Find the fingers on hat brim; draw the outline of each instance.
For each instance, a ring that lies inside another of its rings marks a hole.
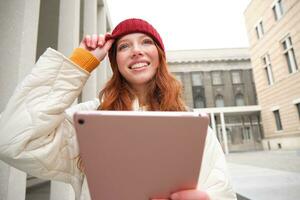
[[[112,40],[110,39],[115,39],[110,33],[106,33],[105,36],[105,41]]]

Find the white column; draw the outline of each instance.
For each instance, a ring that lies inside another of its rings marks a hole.
[[[20,62],[19,71],[19,82],[23,80],[26,75],[31,71],[33,65],[34,65],[36,58],[37,39],[38,33],[39,12],[40,6],[40,0],[36,0],[38,1],[27,1],[26,0],[24,21],[22,33],[22,37],[21,42],[22,40],[20,59],[19,64]]]
[[[59,51],[68,57],[72,52],[74,48],[78,47],[79,43],[79,36],[80,14],[80,0],[60,0],[60,8],[58,35],[58,51]],[[71,200],[75,199],[75,194],[70,184],[66,184],[61,182],[51,181],[50,200],[58,200],[56,199],[65,200]]]
[[[60,1],[60,8],[58,39],[58,50],[66,56],[69,56],[76,47],[78,47],[80,40],[79,36],[80,14],[80,0],[62,0],[64,1]]]
[[[0,41],[0,90],[1,97],[0,112],[2,112],[8,100],[12,94],[16,86],[30,71],[35,62],[36,47],[37,41],[37,36],[40,0],[32,1],[24,1],[13,0],[9,1],[0,1],[0,24],[1,28],[0,35],[1,40]],[[0,200],[24,200],[26,192],[26,173],[9,166],[1,161],[0,162]]]
[[[97,69],[97,94],[99,93],[102,88],[103,90],[103,88],[109,77],[109,64],[108,57],[101,62],[100,68],[99,66]],[[106,11],[104,5],[102,4],[103,5],[98,5],[98,18],[97,16],[98,24],[98,33],[103,35],[107,32],[107,28]]]
[[[0,162],[0,178],[1,176],[0,183],[0,194],[1,200],[17,200],[15,199],[21,200],[25,200],[26,190],[26,177],[27,177],[26,173],[25,173],[6,164],[1,161]]]
[[[226,127],[225,125],[224,114],[222,111],[220,114],[221,121],[222,131],[223,139],[224,149],[224,153],[227,154],[229,153],[228,147],[227,136]]]
[[[96,34],[97,34],[97,0],[84,0],[84,10],[83,29],[84,35],[89,34],[89,35]],[[98,97],[97,84],[97,70],[94,70],[85,85],[82,92],[82,100],[83,102],[94,99],[94,98]]]
[[[213,112],[211,114],[210,112],[211,124],[212,128],[214,133],[216,134],[217,133],[216,130],[215,116]]]

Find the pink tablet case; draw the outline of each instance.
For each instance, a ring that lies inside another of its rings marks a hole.
[[[208,124],[209,120],[208,116],[195,116],[195,113],[184,112],[155,112],[111,111],[94,111],[92,112],[80,112],[76,113],[74,119],[80,150],[80,154],[83,160],[88,183],[91,196],[93,200],[148,200],[152,198],[168,198],[170,194],[176,191],[196,188],[198,180]]]

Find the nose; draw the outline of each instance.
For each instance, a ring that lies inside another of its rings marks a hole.
[[[134,44],[132,50],[132,57],[135,57],[143,55],[143,52],[141,46],[138,44]]]

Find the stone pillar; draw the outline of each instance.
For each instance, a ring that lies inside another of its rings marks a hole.
[[[1,200],[17,200],[15,199],[21,200],[25,200],[26,190],[26,177],[27,177],[26,173],[25,173],[6,164],[1,161],[0,162],[0,194]]]
[[[60,8],[58,35],[58,51],[62,53],[66,56],[69,56],[72,52],[74,48],[78,47],[79,43],[79,36],[80,14],[80,0],[61,0],[59,10]],[[75,199],[75,195],[73,190],[70,184],[66,184],[61,182],[51,181],[50,200],[58,200],[56,199],[65,200],[71,200]]]
[[[0,108],[0,112],[3,111],[17,84],[23,80],[23,79],[30,71],[35,62],[39,13],[40,0],[32,1],[25,1],[11,0],[9,1],[0,1],[0,24],[1,28],[0,35],[1,40],[0,41],[0,91],[1,95]],[[26,174],[12,167],[11,167],[0,161],[0,200],[24,200],[26,192]]]
[[[89,34],[89,35],[96,34],[97,34],[98,30],[97,29],[97,0],[84,0],[84,10],[83,29],[84,35]],[[97,85],[97,70],[94,70],[86,83],[82,92],[82,102],[83,102],[94,99],[98,96]]]
[[[62,0],[64,1],[60,1],[60,8],[58,39],[58,50],[66,56],[69,56],[76,47],[78,47],[80,40],[79,36],[80,14],[80,0]]]
[[[230,153],[229,152],[228,148],[227,135],[225,123],[224,114],[222,111],[220,114],[221,121],[222,131],[223,138],[224,152],[226,154]]]
[[[97,78],[96,82],[97,86],[96,91],[97,89],[97,96],[102,88],[103,89],[104,86],[107,81],[108,77],[108,64],[109,62],[107,56],[101,63],[100,68],[99,66],[96,70],[97,76],[96,74]],[[102,4],[103,5],[98,5],[97,17],[98,23],[98,33],[104,35],[107,31],[106,15],[106,11],[104,5]]]
[[[192,83],[191,77],[191,73],[189,72],[184,71],[182,79],[184,87],[184,94],[186,98],[186,103],[188,107],[193,108],[194,108],[193,96]]]

